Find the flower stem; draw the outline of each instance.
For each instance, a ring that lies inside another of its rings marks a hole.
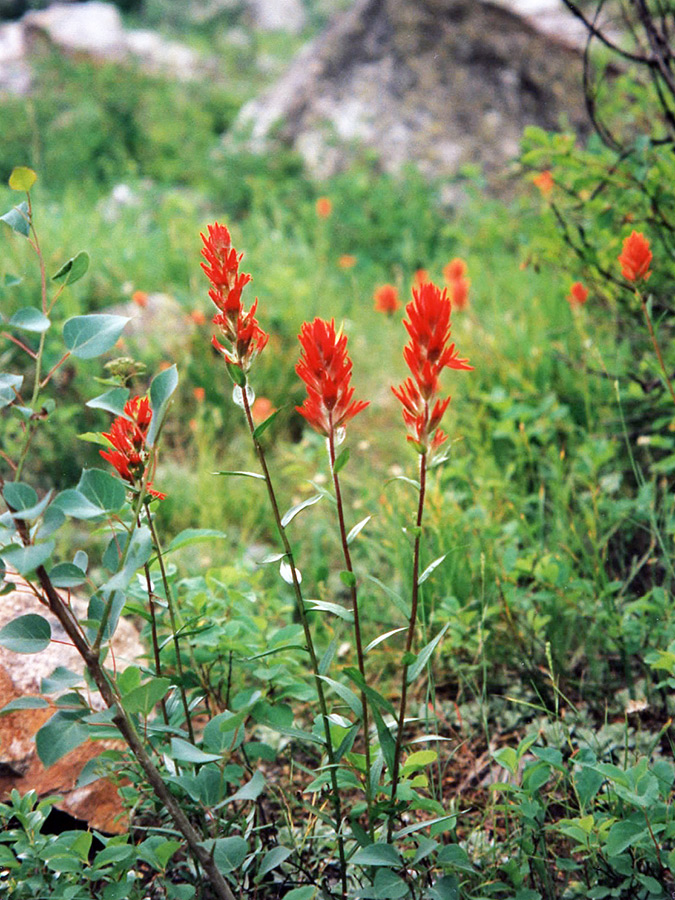
[[[340,865],[342,898],[347,899],[346,861],[343,836],[341,832],[342,822],[342,811],[336,772],[337,767],[328,717],[328,711],[316,653],[299,582],[292,549],[284,527],[281,522],[281,517],[275,491],[262,446],[254,434],[255,429],[247,393],[247,384],[241,387],[244,410],[256,453],[262,469],[276,526],[290,569],[297,610],[300,617],[311,663],[324,729],[325,741],[330,773],[332,798],[333,804]]]
[[[191,743],[195,745],[195,739],[184,682],[184,674],[177,623],[172,592],[167,577],[161,545],[152,518],[149,502],[144,499],[144,505],[149,528],[156,551],[169,612],[172,635],[176,657],[176,666],[178,674],[180,692],[189,736]]]
[[[416,523],[416,532],[413,555],[413,565],[411,599],[411,609],[405,649],[404,659],[407,660],[412,650],[417,615],[419,595],[419,571],[421,531],[426,489],[427,453],[423,453],[420,457],[420,482],[419,499]],[[408,675],[409,662],[405,661],[403,665],[401,688],[401,693],[392,777],[392,808],[395,803],[399,780],[399,772],[407,701]],[[394,820],[393,811],[388,824],[388,841],[391,841]]]
[[[366,679],[363,646],[361,634],[356,582],[354,575],[344,518],[344,507],[338,474],[335,470],[336,455],[335,448],[335,429],[331,428],[328,440],[329,457],[335,492],[341,540],[346,569],[352,576],[350,587],[350,591],[354,621],[354,634],[359,671],[365,685]],[[365,788],[369,829],[372,838],[374,838],[374,831],[372,809],[371,761],[370,748],[368,707],[365,690],[361,689],[361,696],[365,750]]]
[[[669,391],[674,403],[675,403],[675,391],[673,387],[671,379],[667,372],[663,358],[654,330],[651,318],[643,295],[640,291],[636,291],[636,295],[639,299],[654,349],[656,354]]]

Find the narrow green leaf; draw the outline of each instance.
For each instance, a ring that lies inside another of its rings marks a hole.
[[[371,710],[378,734],[383,757],[390,773],[393,772],[395,756],[395,741],[389,729],[385,723],[381,715],[377,706],[373,705]]]
[[[13,327],[30,332],[41,333],[47,331],[51,324],[50,320],[38,309],[31,307],[24,307],[13,314],[8,324]]]
[[[264,789],[266,782],[265,776],[260,771],[256,771],[252,778],[237,791],[233,795],[228,798],[228,802],[239,801],[252,801],[258,798]]]
[[[259,439],[272,424],[281,411],[279,408],[273,412],[262,422],[254,429],[253,436],[255,440]]]
[[[283,863],[288,857],[292,855],[293,850],[289,848],[281,846],[275,846],[266,853],[261,862],[256,879],[260,880],[268,873]]]
[[[318,611],[329,612],[336,615],[344,620],[348,622],[353,622],[354,618],[352,610],[341,606],[338,604],[326,601],[313,600],[309,600],[305,602],[313,604],[310,609],[314,611]]]
[[[37,174],[31,168],[24,166],[16,166],[11,173],[8,182],[10,188],[16,191],[29,192],[32,187],[35,183],[37,179]]]
[[[409,755],[403,764],[401,771],[406,774],[427,766],[436,761],[438,757],[438,753],[433,750],[417,751]]]
[[[152,411],[152,418],[148,432],[146,443],[149,448],[153,446],[165,417],[169,402],[178,385],[178,368],[174,365],[159,373],[152,381],[150,387],[150,403]]]
[[[36,696],[24,696],[15,698],[0,709],[0,717],[18,710],[35,709],[45,708],[50,705],[44,698]]]
[[[212,529],[197,529],[189,528],[185,529],[172,539],[166,551],[168,553],[184,547],[198,543],[207,542],[213,540],[225,540],[227,536],[224,532]]]
[[[27,202],[24,201],[19,204],[0,217],[0,221],[4,221],[14,231],[26,237],[30,235],[30,219],[28,206]]]
[[[369,515],[363,519],[352,528],[348,534],[346,540],[348,545],[350,545],[360,533],[370,520],[373,517]]]
[[[238,471],[219,471],[210,473],[214,475],[233,476],[243,476],[265,481],[264,475],[255,472],[236,470]]]
[[[281,520],[281,526],[284,528],[303,510],[319,502],[322,498],[322,494],[317,494],[308,498],[287,510]]]
[[[429,577],[436,568],[444,561],[448,554],[443,554],[442,556],[436,559],[431,563],[427,566],[418,579],[418,585],[423,584]]]
[[[26,575],[45,563],[49,558],[54,549],[54,541],[49,541],[38,544],[32,545],[25,547],[18,545],[13,545],[0,549],[0,557],[4,560],[5,564],[14,568],[22,575]]]
[[[223,757],[219,754],[207,753],[185,740],[180,738],[171,738],[171,758],[183,763],[201,764],[209,762],[220,762]]]
[[[333,688],[338,695],[349,707],[356,716],[361,718],[363,714],[362,702],[352,690],[343,684],[323,675],[318,676]]]
[[[36,747],[40,760],[46,769],[56,762],[63,756],[87,740],[89,733],[87,727],[81,724],[81,714],[68,710],[59,710],[38,731],[35,738]]]
[[[87,252],[81,251],[74,257],[68,260],[52,277],[52,281],[65,283],[66,286],[74,283],[84,276],[89,267],[89,256]]]
[[[234,364],[226,360],[226,368],[233,382],[239,387],[243,389],[246,384],[246,376],[241,367]]]
[[[22,283],[23,277],[15,276],[9,273],[6,273],[3,280],[3,284],[4,288],[16,286]]]
[[[390,637],[396,634],[403,632],[407,630],[407,626],[402,626],[402,627],[394,629],[381,635],[377,637],[366,646],[363,653],[366,653]]]
[[[99,314],[72,317],[66,321],[63,328],[63,335],[66,346],[75,357],[82,359],[94,358],[103,354],[113,346],[119,338],[129,318],[115,315]]]
[[[112,446],[111,442],[100,433],[92,432],[86,432],[81,434],[77,435],[77,439],[87,442],[92,443],[110,450]]]
[[[415,680],[424,668],[432,654],[450,625],[449,621],[443,628],[419,653],[415,662],[409,667],[407,675],[407,680],[409,684]]]
[[[145,525],[134,530],[123,568],[117,571],[115,575],[100,589],[108,592],[117,591],[124,591],[128,586],[136,571],[146,563],[152,554],[152,540],[149,528]]]
[[[350,456],[350,450],[346,447],[337,457],[333,466],[333,474],[336,475],[345,467],[349,460]]]
[[[339,574],[340,579],[345,586],[349,588],[352,588],[356,586],[357,581],[356,577],[354,573],[347,570],[342,570]]]
[[[127,388],[120,387],[116,387],[88,401],[85,405],[90,408],[103,410],[111,413],[116,416],[124,416],[124,407],[129,397],[130,393]],[[109,441],[106,440],[106,446]]]

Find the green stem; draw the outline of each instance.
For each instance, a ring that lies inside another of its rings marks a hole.
[[[244,384],[241,388],[244,410],[256,453],[262,469],[276,526],[290,569],[297,610],[300,616],[312,668],[324,729],[325,741],[330,773],[332,798],[333,804],[340,865],[342,897],[346,900],[347,896],[346,861],[344,841],[341,831],[342,825],[342,811],[336,772],[337,767],[328,717],[328,711],[316,653],[299,582],[292,549],[284,527],[281,522],[281,517],[275,491],[262,446],[254,434],[255,428],[246,391],[248,386]]]
[[[639,299],[649,332],[653,346],[655,351],[669,391],[674,403],[675,403],[675,391],[672,384],[671,379],[667,372],[663,358],[654,330],[651,318],[644,298],[641,292],[636,290],[636,295]]]
[[[179,681],[179,685],[190,741],[195,745],[195,738],[184,683],[184,674],[177,623],[172,593],[166,573],[161,545],[154,526],[148,500],[144,502],[149,527],[156,551],[169,612],[173,640],[176,657],[176,664]]]
[[[392,788],[391,797],[393,808],[395,804],[399,780],[400,761],[403,743],[403,737],[407,700],[409,657],[412,651],[417,615],[419,596],[419,571],[421,531],[426,489],[427,452],[420,456],[420,481],[419,500],[416,521],[416,532],[413,555],[413,565],[411,599],[411,609],[406,642],[401,685],[401,693],[392,777]],[[394,822],[394,808],[389,820],[388,831],[388,841],[391,841]]]
[[[347,537],[344,516],[344,507],[338,474],[335,470],[336,457],[334,428],[331,428],[328,440],[329,457],[336,499],[341,541],[346,569],[352,576],[350,587],[350,591],[354,621],[354,634],[359,671],[365,685],[366,682],[365,665],[356,584]],[[374,839],[374,829],[372,809],[371,761],[370,748],[368,707],[366,694],[363,688],[361,694],[365,748],[365,774],[366,778],[365,787],[369,829],[372,838]]]
[[[144,565],[148,595],[148,601],[150,614],[151,636],[155,666],[155,673],[158,677],[162,677],[162,671],[158,638],[156,615],[154,600],[154,592],[148,563]],[[164,697],[161,699],[160,704],[164,721],[166,725],[170,724]]]

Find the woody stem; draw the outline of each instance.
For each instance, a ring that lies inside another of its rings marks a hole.
[[[640,301],[642,309],[649,332],[651,340],[667,385],[669,392],[675,404],[675,391],[673,387],[671,379],[667,372],[663,358],[654,330],[651,318],[643,294],[636,290],[636,295]]]

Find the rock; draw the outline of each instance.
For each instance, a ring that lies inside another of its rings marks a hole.
[[[30,56],[46,44],[68,55],[122,63],[135,63],[149,73],[173,77],[181,81],[213,76],[218,70],[217,60],[204,59],[186,45],[165,39],[155,32],[143,29],[126,30],[117,7],[99,0],[90,0],[83,3],[57,3],[43,10],[26,13],[20,21],[0,25],[0,91],[21,95],[29,92],[31,87]]]
[[[554,130],[564,115],[580,132],[588,128],[581,84],[581,57],[577,50],[536,31],[532,24],[506,8],[477,0],[359,0],[322,35],[300,53],[287,73],[269,92],[243,109],[237,124],[249,134],[254,148],[266,147],[273,128],[281,139],[298,150],[317,177],[326,177],[343,168],[365,148],[376,155],[385,170],[395,171],[412,161],[427,175],[453,175],[465,164],[482,163],[488,173],[498,171],[517,153],[524,126],[531,124]]]
[[[284,31],[294,34],[299,34],[306,25],[306,15],[301,0],[247,0],[254,27],[264,31]]]
[[[107,748],[121,746],[116,742],[87,742],[64,756],[48,769],[43,767],[35,751],[34,735],[55,710],[50,709],[18,710],[0,718],[0,800],[4,799],[14,787],[22,793],[35,789],[41,797],[57,794],[62,797],[57,806],[76,818],[87,821],[91,827],[111,833],[119,833],[126,830],[123,807],[114,786],[107,779],[100,779],[85,787],[77,788],[77,781],[84,764]],[[41,615],[50,622],[54,642],[39,654],[18,654],[0,646],[0,706],[25,695],[40,695],[42,680],[50,676],[57,667],[63,667],[79,674],[83,672],[83,662],[55,617],[36,598],[24,580],[15,575],[11,577],[17,588],[4,596],[0,605],[0,628],[18,616],[33,613]],[[112,645],[117,667],[121,668],[145,656],[146,652],[136,628],[126,619],[120,620]],[[86,602],[78,597],[71,597],[72,608],[80,619],[86,617]],[[101,708],[103,704],[99,694],[92,695],[92,705]],[[50,702],[53,698],[49,695],[44,696]]]

